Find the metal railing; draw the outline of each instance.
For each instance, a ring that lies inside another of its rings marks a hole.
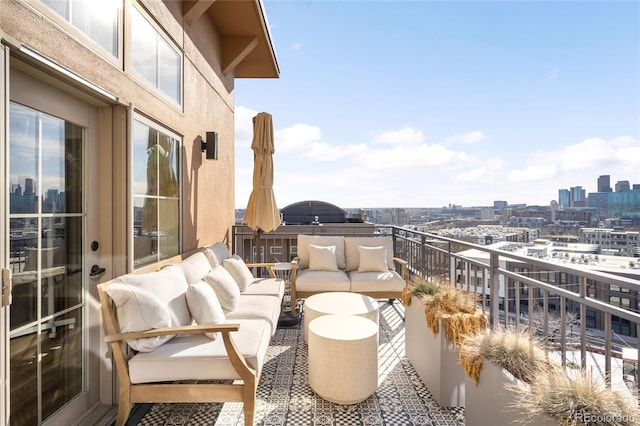
[[[612,359],[622,357],[623,348],[633,349],[633,358],[622,360],[625,383],[636,396],[639,375],[640,355],[640,315],[637,310],[640,280],[592,270],[479,245],[455,239],[398,227],[367,224],[341,224],[334,226],[312,226],[286,225],[271,233],[256,234],[245,226],[234,226],[233,231],[233,250],[248,261],[257,262],[290,261],[297,255],[297,234],[303,234],[359,236],[384,234],[392,236],[394,243],[394,256],[406,260],[410,275],[428,280],[446,280],[464,289],[478,294],[480,307],[488,314],[490,326],[502,325],[535,330],[546,347],[558,353],[564,366],[568,363],[567,353],[572,350],[579,351],[579,365],[586,369],[588,355],[597,354],[604,359],[603,377],[611,385]],[[630,300],[629,309],[613,305],[606,299],[611,289],[615,289]]]

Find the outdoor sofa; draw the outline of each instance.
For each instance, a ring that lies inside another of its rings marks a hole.
[[[301,235],[297,236],[297,256],[294,260],[291,288],[292,303],[318,293],[335,291],[360,293],[378,299],[400,299],[407,280],[407,262],[394,257],[392,236],[351,237],[345,236]]]
[[[183,402],[243,402],[245,426],[253,424],[257,386],[270,340],[276,329],[284,293],[284,281],[274,277],[270,264],[246,265],[238,256],[230,256],[226,246],[220,242],[184,258],[177,256],[149,269],[143,269],[98,285],[106,341],[110,348],[112,361],[116,369],[119,383],[119,405],[116,425],[124,425],[134,403]],[[270,272],[271,278],[255,279],[251,273],[251,267],[266,267]]]

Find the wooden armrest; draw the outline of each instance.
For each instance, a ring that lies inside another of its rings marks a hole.
[[[399,265],[401,268],[401,274],[402,278],[406,281],[408,277],[408,263],[406,260],[399,258],[394,257],[393,259],[395,263]]]
[[[196,325],[173,327],[159,328],[137,332],[131,332],[111,334],[105,337],[105,341],[108,343],[119,341],[170,335],[195,334],[201,334],[211,332],[217,332],[228,333],[234,331],[238,331],[240,327],[239,324],[210,324],[208,325]]]

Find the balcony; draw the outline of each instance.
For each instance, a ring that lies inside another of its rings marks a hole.
[[[255,234],[247,226],[234,226],[231,238],[233,250],[246,260],[253,262],[291,261],[297,254],[297,234],[361,236],[385,234],[393,237],[396,258],[406,259],[411,276],[432,280],[441,279],[478,294],[479,306],[488,316],[490,326],[500,324],[533,329],[540,335],[547,351],[564,366],[578,366],[598,372],[609,387],[637,396],[638,370],[638,337],[640,318],[637,309],[640,281],[633,267],[619,275],[595,271],[566,259],[544,259],[538,255],[524,255],[508,248],[498,249],[392,226],[366,224],[335,224],[323,226],[286,225],[271,233]],[[279,329],[273,339],[266,366],[259,384],[255,424],[329,424],[348,420],[356,424],[466,424],[464,407],[440,407],[421,381],[404,353],[404,306],[398,301],[380,300],[379,388],[372,398],[352,406],[341,406],[324,401],[313,393],[306,381],[306,347],[302,338],[301,325]],[[196,424],[199,418],[220,425],[242,424],[242,409],[238,404],[208,404],[204,407],[155,404],[139,424],[148,424],[175,416],[184,415],[192,420],[176,424]],[[607,303],[613,294],[631,299],[629,309]],[[536,247],[530,244],[532,254]]]

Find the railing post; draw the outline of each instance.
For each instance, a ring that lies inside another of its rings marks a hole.
[[[499,277],[498,273],[499,263],[499,257],[496,253],[491,253],[490,258],[490,278],[491,282],[490,295],[490,316],[489,318],[490,322],[490,326],[492,329],[498,326],[499,322]]]
[[[428,281],[428,272],[426,268],[427,267],[426,262],[426,258],[428,251],[426,244],[426,237],[423,233],[420,236],[421,241],[420,248],[420,254],[419,258],[420,264],[418,270],[422,272],[422,278]]]
[[[580,335],[581,357],[581,367],[585,370],[587,362],[586,355],[586,318],[587,308],[585,303],[580,303]],[[587,295],[587,278],[582,276],[580,283],[580,296],[585,299]]]

